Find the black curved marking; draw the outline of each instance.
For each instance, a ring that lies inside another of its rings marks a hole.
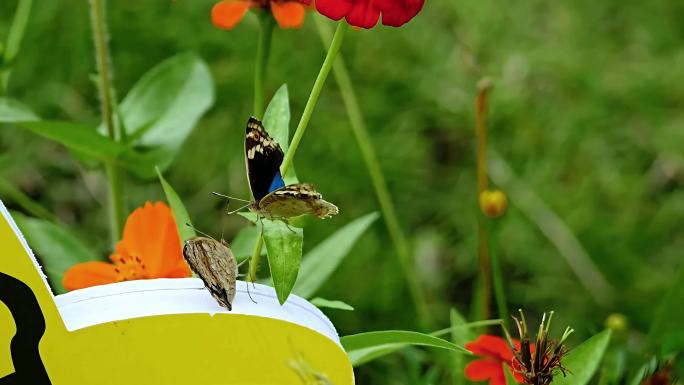
[[[16,333],[10,342],[10,349],[15,372],[0,379],[0,385],[50,385],[51,383],[39,353],[39,343],[46,329],[46,323],[38,302],[30,287],[21,281],[0,271],[0,299],[10,310],[16,325]]]

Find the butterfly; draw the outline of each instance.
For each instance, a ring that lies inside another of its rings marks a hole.
[[[236,281],[238,274],[238,266],[235,258],[231,250],[226,242],[222,240],[219,242],[214,239],[205,237],[196,237],[186,241],[183,250],[183,255],[193,271],[200,277],[215,300],[222,306],[230,311],[236,292]]]
[[[266,218],[288,218],[307,214],[325,218],[335,215],[340,211],[335,205],[322,199],[322,195],[316,191],[313,185],[308,183],[298,183],[286,185],[280,172],[280,167],[284,157],[283,149],[267,132],[260,121],[251,116],[246,126],[245,147],[245,153],[247,173],[251,192],[254,199],[248,206],[251,211]]]

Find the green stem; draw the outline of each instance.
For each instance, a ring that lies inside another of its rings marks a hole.
[[[488,80],[482,80],[478,86],[479,89],[475,104],[476,114],[475,118],[476,120],[477,162],[477,201],[479,207],[479,197],[488,187],[486,147],[486,112],[488,92],[491,86]],[[480,281],[482,292],[482,318],[489,318],[492,293],[491,260],[489,254],[489,238],[484,221],[485,219],[483,215],[479,215],[478,221],[479,255]]]
[[[252,282],[256,281],[256,277],[258,269],[261,253],[263,242],[263,236],[258,236],[257,240],[253,254],[250,261],[249,268],[248,281]]]
[[[339,57],[333,68],[334,73],[349,119],[352,130],[362,155],[384,218],[386,226],[395,250],[397,258],[409,288],[410,295],[415,306],[422,326],[428,328],[432,322],[424,294],[416,278],[413,258],[409,250],[408,242],[402,230],[376,154],[370,139],[359,103],[353,88],[352,82],[342,57]],[[330,39],[330,32],[321,18],[314,18],[320,35],[325,45]]]
[[[315,82],[294,135],[292,141],[281,165],[281,174],[286,175],[289,167],[292,163],[294,155],[305,132],[326,80],[331,70],[336,57],[340,50],[348,24],[344,21],[340,21],[324,61]],[[250,281],[255,279],[262,247],[263,243],[263,237],[258,237],[250,264]]]
[[[265,100],[264,95],[264,82],[266,77],[268,60],[270,55],[270,50],[274,27],[274,20],[270,12],[262,11],[259,16],[259,38],[257,48],[257,53],[255,66],[254,83],[254,113],[257,118],[262,119],[265,110],[264,105]]]
[[[92,29],[96,53],[96,59],[99,78],[99,92],[102,116],[109,138],[113,141],[121,140],[121,134],[117,129],[114,120],[112,75],[110,63],[110,56],[108,44],[108,36],[105,12],[105,0],[90,0]],[[123,180],[122,175],[115,161],[111,160],[105,164],[106,173],[108,180],[110,227],[110,233],[112,244],[117,242],[122,232],[125,219],[125,212],[123,192]]]
[[[497,240],[498,226],[498,219],[491,219],[488,228],[488,232],[490,243],[490,257],[493,283],[494,295],[497,306],[499,318],[503,320],[504,324],[508,320],[507,303],[503,283],[503,277],[500,262],[498,256],[498,244]]]
[[[331,42],[322,66],[316,79],[308,100],[306,104],[301,118],[295,132],[289,148],[281,166],[281,174],[285,176],[287,170],[291,164],[297,149],[305,132],[324,85],[340,50],[348,25],[345,21],[340,21]]]

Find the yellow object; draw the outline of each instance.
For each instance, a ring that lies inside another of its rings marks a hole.
[[[480,207],[483,213],[489,217],[494,218],[502,216],[505,212],[507,208],[508,202],[506,195],[500,190],[485,190],[480,193],[479,198]]]
[[[14,225],[4,206],[0,202],[0,244],[2,252],[0,259],[0,383],[41,385],[46,384],[62,385],[183,384],[302,384],[302,375],[293,369],[293,363],[302,361],[336,385],[354,384],[352,367],[346,354],[335,340],[310,328],[276,318],[232,313],[171,314],[125,319],[97,324],[68,331],[65,321],[46,282]],[[300,302],[291,308],[308,311],[297,298]],[[143,294],[131,291],[126,298],[134,298]],[[74,305],[87,306],[87,302],[74,301]],[[73,293],[88,293],[85,289]]]

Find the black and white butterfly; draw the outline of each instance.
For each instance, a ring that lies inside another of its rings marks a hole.
[[[286,185],[280,172],[280,167],[284,157],[283,151],[279,144],[269,135],[258,119],[251,117],[246,125],[245,148],[245,159],[250,189],[254,200],[248,206],[251,211],[266,218],[288,218],[303,215],[313,215],[323,219],[338,214],[338,208],[333,204],[322,199],[322,195],[314,189],[314,185],[307,183],[298,183]]]

